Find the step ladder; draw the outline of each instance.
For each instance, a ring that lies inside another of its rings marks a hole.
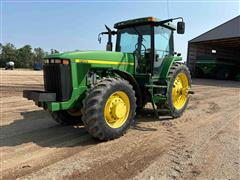
[[[155,114],[157,118],[159,118],[159,114],[160,110],[156,108],[155,103],[156,105],[155,100],[157,99],[161,100],[165,100],[168,98],[165,95],[161,94],[154,94],[154,89],[157,88],[162,89],[166,89],[169,87],[164,85],[147,84],[146,84],[145,87],[147,88],[149,93],[150,93],[151,97],[151,103]]]

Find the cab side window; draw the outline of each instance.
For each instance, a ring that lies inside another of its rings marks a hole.
[[[169,55],[172,51],[173,41],[172,30],[169,29],[165,27],[161,26],[158,26],[154,28],[155,50],[154,70],[154,72],[155,74],[160,73],[160,67],[164,58]]]

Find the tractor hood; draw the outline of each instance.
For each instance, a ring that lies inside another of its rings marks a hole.
[[[108,51],[77,51],[73,52],[69,52],[53,54],[46,57],[47,59],[50,58],[55,58],[68,59],[72,62],[80,62],[84,63],[85,60],[87,62],[85,63],[98,64],[105,64],[103,63],[110,64],[133,64],[134,60],[133,54],[131,53],[114,52]]]

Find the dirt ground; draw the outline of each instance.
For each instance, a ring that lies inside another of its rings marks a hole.
[[[117,179],[232,179],[240,179],[240,82],[193,79],[193,89],[195,93],[191,98],[188,108],[181,118],[174,119],[164,116],[157,120],[153,115],[151,110],[147,109],[136,118],[136,123],[122,138],[107,142],[100,142],[94,139],[80,126],[60,126],[52,120],[48,113],[37,107],[32,102],[22,98],[22,89],[42,89],[42,71],[15,70],[11,71],[0,70],[1,103],[0,140],[1,162],[0,174],[2,179]]]

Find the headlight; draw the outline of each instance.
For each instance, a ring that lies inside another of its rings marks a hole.
[[[69,64],[69,60],[65,59],[63,59],[62,62],[62,64],[68,65]]]
[[[61,64],[68,65],[69,64],[69,60],[67,59],[44,59],[44,64]]]
[[[61,59],[55,59],[55,61],[54,62],[58,64],[61,64]]]

